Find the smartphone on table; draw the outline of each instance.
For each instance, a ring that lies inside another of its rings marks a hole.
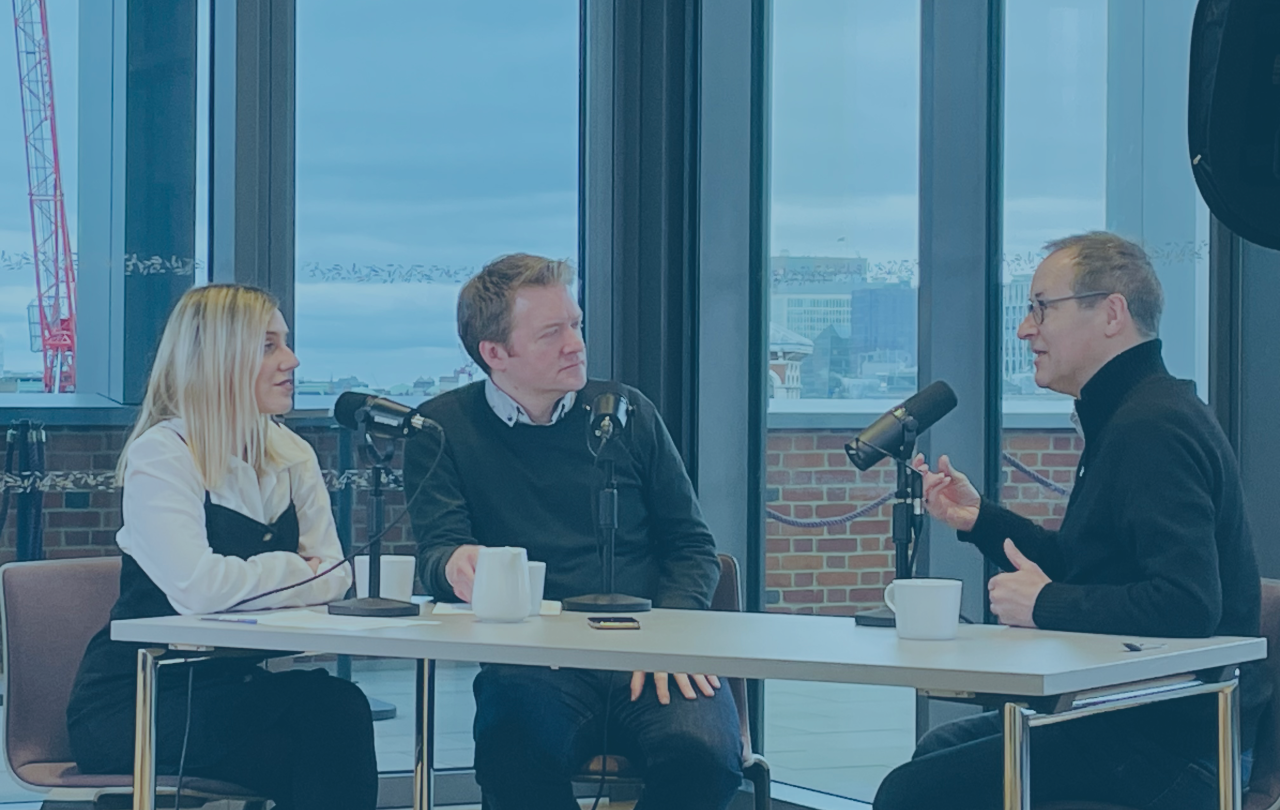
[[[628,630],[636,629],[640,629],[640,623],[635,617],[621,616],[597,616],[593,617],[588,617],[588,626],[594,629],[611,630],[625,629]]]

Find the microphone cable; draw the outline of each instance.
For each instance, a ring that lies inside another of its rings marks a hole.
[[[195,663],[187,664],[188,678],[186,701],[186,712],[183,737],[177,774],[177,780],[174,804],[174,808],[181,808],[181,801],[185,763],[188,747],[191,719],[191,713],[193,689],[193,680]]]
[[[389,531],[400,523],[409,512],[411,507],[423,490],[425,484],[430,478],[442,457],[445,444],[444,428],[434,421],[427,419],[427,423],[433,426],[440,436],[440,444],[435,457],[413,494],[406,502],[399,515],[380,532],[353,550],[341,560],[305,579],[288,585],[282,586],[242,599],[225,609],[213,613],[218,614],[228,613],[243,605],[308,584],[325,576],[344,565],[350,564],[354,558],[378,541]]]
[[[605,691],[605,705],[603,723],[601,758],[601,772],[597,794],[590,810],[598,810],[605,789],[608,772],[608,729],[611,705],[612,680],[615,675],[610,673],[610,685]]]

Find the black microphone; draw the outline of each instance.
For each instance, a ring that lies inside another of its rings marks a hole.
[[[943,381],[936,381],[883,415],[845,446],[846,452],[855,467],[865,472],[888,454],[901,459],[904,454],[911,452],[912,448],[903,448],[907,420],[914,420],[914,433],[918,436],[957,406],[957,399],[953,389]]]
[[[417,413],[414,409],[392,400],[372,395],[349,391],[340,395],[335,403],[333,415],[338,424],[350,430],[364,430],[372,435],[387,438],[400,438],[414,435],[431,421]]]
[[[589,428],[591,435],[598,437],[603,444],[620,433],[625,427],[630,407],[627,397],[619,391],[603,391],[595,397],[589,409],[592,413]]]

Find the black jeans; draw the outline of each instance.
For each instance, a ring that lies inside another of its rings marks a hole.
[[[742,746],[735,704],[726,684],[712,699],[701,695],[692,701],[680,695],[672,680],[670,705],[659,704],[650,677],[639,700],[630,702],[628,673],[485,664],[473,683],[477,707],[474,730],[476,775],[488,810],[577,810],[569,781],[601,748],[607,710],[609,752],[619,754],[644,770],[645,790],[636,810],[724,810],[741,785]]]
[[[1125,723],[1124,711],[1078,719],[1031,729],[1031,804],[1062,800],[1108,802],[1146,810],[1206,810],[1217,806],[1217,776],[1212,767],[1163,746],[1160,741]],[[874,810],[930,810],[944,806],[950,810],[999,810],[1003,801],[1003,727],[1001,713],[993,712],[957,721],[935,728],[920,741],[911,761],[893,770],[883,781],[874,800]]]

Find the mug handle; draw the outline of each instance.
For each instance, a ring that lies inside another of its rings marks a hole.
[[[892,593],[894,588],[895,582],[891,582],[886,588],[884,592],[883,598],[886,605],[890,610],[896,614],[896,607],[892,598]]]

